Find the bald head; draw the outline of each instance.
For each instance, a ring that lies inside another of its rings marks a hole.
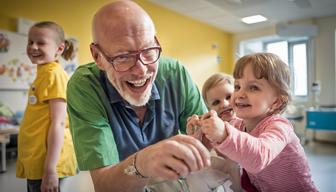
[[[115,1],[104,6],[95,14],[92,25],[93,39],[94,42],[100,44],[104,42],[110,42],[121,37],[125,37],[126,36],[131,37],[135,37],[139,35],[149,34],[155,36],[155,28],[153,23],[151,19],[147,13],[138,5],[132,1]]]

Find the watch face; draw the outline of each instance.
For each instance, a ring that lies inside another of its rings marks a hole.
[[[132,165],[130,165],[124,170],[125,174],[126,174],[131,176],[138,175],[136,174],[137,172],[136,168]]]

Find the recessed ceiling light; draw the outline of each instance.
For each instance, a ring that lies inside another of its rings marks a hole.
[[[267,20],[268,19],[261,15],[254,15],[252,16],[245,17],[241,19],[244,23],[248,24],[252,24],[262,22]]]

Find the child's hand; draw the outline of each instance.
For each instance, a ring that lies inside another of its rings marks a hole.
[[[212,145],[210,141],[205,137],[203,137],[204,134],[202,133],[201,128],[201,124],[200,119],[203,117],[194,114],[194,115],[188,118],[187,121],[187,134],[192,136],[197,139],[201,141],[206,148],[210,151],[212,149]]]
[[[41,186],[41,192],[47,192],[51,191],[54,192],[58,192],[59,190],[59,181],[58,176],[56,172],[52,172],[54,173],[48,173],[43,175]]]
[[[202,135],[204,134],[202,134],[200,126],[201,126],[200,119],[201,118],[197,115],[195,114],[193,115],[187,119],[187,130],[186,130],[188,135],[190,135],[201,141],[202,139]]]
[[[207,139],[208,139],[213,143],[217,144],[223,142],[226,137],[226,133],[225,124],[222,119],[219,118],[217,114],[214,110],[212,110],[206,114],[203,115],[201,122],[202,131],[205,135]]]

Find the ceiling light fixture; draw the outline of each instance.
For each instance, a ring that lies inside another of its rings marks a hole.
[[[268,20],[267,18],[261,15],[255,15],[251,16],[245,17],[241,19],[244,23],[248,24],[252,24],[262,22]]]

